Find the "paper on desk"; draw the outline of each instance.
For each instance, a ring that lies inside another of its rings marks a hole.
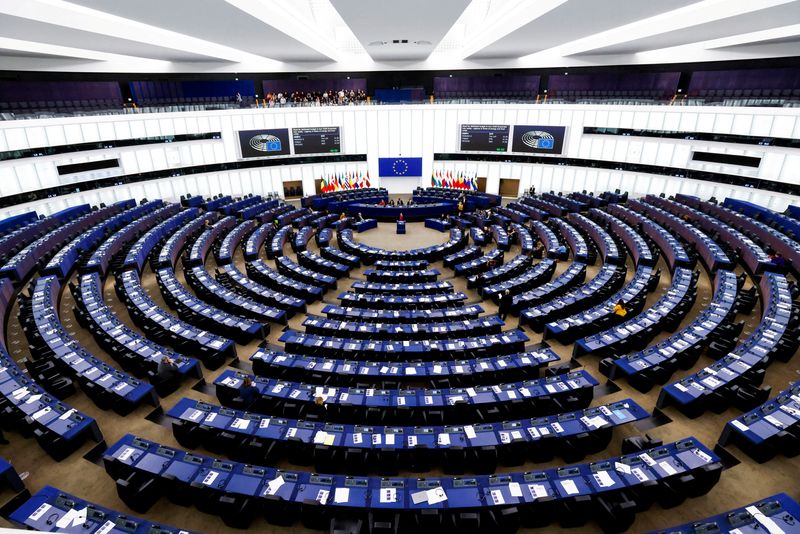
[[[580,493],[574,481],[570,479],[562,480],[561,479],[560,484],[565,491],[569,495],[574,495]]]
[[[334,503],[345,503],[349,501],[350,488],[346,487],[336,487],[334,494]]]
[[[508,487],[510,495],[514,497],[521,497],[523,496],[520,484],[517,482],[511,482]]]
[[[436,504],[447,500],[447,496],[443,488],[437,487],[438,488],[429,489],[427,492],[427,496],[428,504]]]
[[[473,426],[469,425],[464,427],[464,431],[467,437],[467,438],[472,439],[476,438],[476,434],[474,429]]]
[[[397,502],[397,492],[396,488],[382,488],[380,491],[380,495],[379,499],[381,503],[392,503]]]
[[[285,482],[283,478],[279,475],[276,479],[273,480],[268,483],[267,492],[265,492],[269,495],[274,495],[280,488]]]

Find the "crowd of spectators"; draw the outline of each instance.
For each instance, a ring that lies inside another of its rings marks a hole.
[[[362,104],[367,102],[367,95],[365,91],[361,90],[358,91],[341,89],[337,91],[329,90],[320,92],[318,91],[298,91],[290,93],[277,92],[265,94],[265,104],[270,107],[289,105],[316,106],[341,105],[353,105]]]

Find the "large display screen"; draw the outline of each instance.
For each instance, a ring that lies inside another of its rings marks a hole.
[[[340,131],[339,127],[333,126],[331,127],[314,127],[292,128],[292,137],[295,154],[341,153]]]
[[[460,134],[460,150],[465,151],[508,152],[509,133],[510,127],[507,125],[480,125],[462,124]]]
[[[287,128],[277,129],[247,130],[238,132],[242,158],[290,155],[291,152],[290,147],[289,132]]]
[[[534,125],[530,126],[520,125],[515,125],[513,131],[512,152],[531,153],[541,153],[560,154],[562,151],[566,128],[562,126],[544,126]]]

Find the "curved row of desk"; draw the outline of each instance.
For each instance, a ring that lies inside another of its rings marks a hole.
[[[392,383],[428,381],[449,387],[451,383],[462,386],[473,385],[495,384],[504,380],[537,378],[541,369],[561,359],[550,349],[546,348],[516,354],[468,359],[447,359],[430,362],[359,361],[350,358],[344,359],[330,358],[273,351],[262,346],[250,357],[255,375],[291,380],[313,380],[321,384],[330,385],[355,386],[359,383],[376,382],[383,384]]]
[[[214,382],[217,397],[224,405],[245,408],[261,413],[275,413],[287,417],[303,418],[319,396],[326,400],[328,420],[346,423],[358,420],[370,423],[425,424],[463,423],[475,420],[477,413],[485,420],[499,420],[522,417],[532,414],[551,414],[588,406],[593,397],[593,389],[599,382],[584,370],[543,378],[486,386],[432,389],[397,389],[349,388],[288,381],[250,375],[232,370],[225,370]],[[251,379],[258,394],[253,406],[245,406],[239,391],[246,377]]]
[[[182,504],[193,504],[204,512],[220,515],[227,525],[245,528],[255,517],[264,516],[270,523],[289,526],[299,519],[310,528],[327,528],[332,518],[351,517],[390,521],[394,528],[409,521],[412,529],[427,530],[447,525],[459,528],[514,530],[520,525],[541,527],[557,520],[564,526],[580,526],[593,519],[621,531],[632,524],[636,510],[646,510],[654,501],[669,506],[706,493],[718,482],[722,466],[717,455],[693,437],[655,448],[595,462],[534,471],[469,477],[385,478],[318,474],[242,464],[234,461],[220,460],[158,444],[129,434],[108,448],[103,458],[106,471],[116,480],[119,497],[132,509],[145,512],[163,496]]]
[[[363,475],[374,472],[384,475],[397,475],[403,468],[424,473],[439,465],[448,474],[471,472],[482,474],[494,473],[499,463],[505,466],[521,465],[527,461],[550,461],[555,455],[573,462],[604,450],[610,441],[613,428],[648,417],[649,413],[629,398],[608,404],[562,414],[491,423],[476,423],[457,426],[371,426],[285,419],[256,413],[233,410],[185,397],[166,413],[173,419],[173,432],[180,445],[192,449],[201,446],[251,464],[272,465],[284,457],[296,465],[313,465],[317,472],[344,472],[349,475]]]

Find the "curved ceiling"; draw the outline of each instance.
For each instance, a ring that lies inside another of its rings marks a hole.
[[[0,70],[179,73],[184,72],[293,72],[531,68],[674,63],[771,58],[797,56],[800,37],[800,0],[671,0],[665,3],[648,0],[143,0],[130,3],[115,0],[0,0]]]

